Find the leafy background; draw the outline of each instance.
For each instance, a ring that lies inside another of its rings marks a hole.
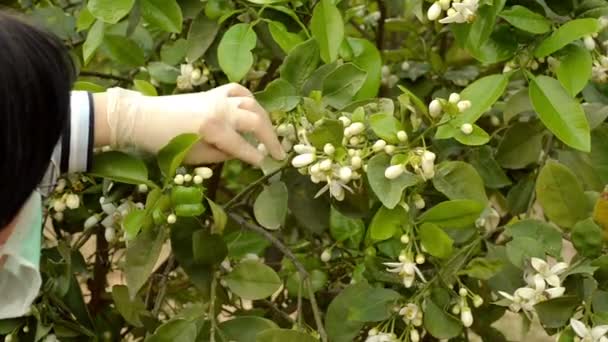
[[[281,131],[281,123],[307,129],[308,140],[320,151],[330,142],[345,161],[351,141],[343,141],[342,115],[366,126],[359,149],[366,152],[363,171],[341,202],[326,194],[314,197],[320,187],[287,163],[266,162],[260,171],[235,161],[213,166],[213,176],[198,184],[174,180],[208,172],[181,166],[184,155],[199,138],[193,134],[177,137],[156,157],[102,149],[90,174],[67,176],[49,200],[42,263],[44,282],[40,295],[27,318],[0,321],[0,334],[13,341],[53,340],[240,341],[363,341],[372,327],[410,339],[412,329],[425,333],[422,339],[461,341],[476,335],[487,341],[507,340],[494,323],[508,311],[497,291],[511,293],[524,284],[531,257],[569,261],[568,269],[560,276],[566,294],[539,302],[531,312],[518,314],[526,330],[532,320],[539,320],[547,335],[561,334],[560,341],[574,340],[567,321],[573,316],[593,325],[608,323],[608,259],[603,255],[605,232],[608,227],[608,152],[607,105],[604,33],[601,16],[608,14],[608,3],[602,0],[532,1],[481,0],[473,22],[445,25],[426,19],[429,1],[146,0],[20,1],[8,4],[63,38],[81,72],[75,89],[99,92],[113,86],[131,88],[150,96],[205,90],[230,82],[240,82],[254,91]],[[385,178],[385,168],[405,162],[404,156],[420,147],[436,154],[434,177],[426,182],[409,171],[393,180]],[[387,272],[383,263],[396,261],[404,249],[426,258],[417,266],[427,279],[407,289],[398,275]],[[474,323],[467,328],[452,309],[460,300],[459,287],[484,299],[482,305],[473,308]],[[472,105],[460,113],[444,101],[444,115],[435,118],[427,106],[435,98],[447,99],[454,92]],[[394,310],[413,302],[425,312],[422,326],[412,327]],[[396,152],[372,151],[372,146],[379,138],[398,148]],[[69,194],[77,196],[79,203],[67,209],[55,206]],[[473,125],[471,134],[464,133],[463,124]],[[409,140],[400,140],[398,131],[405,131]],[[175,224],[167,224],[169,215],[177,215]],[[401,243],[404,233],[411,242]]]

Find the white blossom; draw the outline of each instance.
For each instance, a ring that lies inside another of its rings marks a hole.
[[[388,262],[383,264],[388,267],[387,270],[388,272],[395,273],[402,277],[403,284],[406,288],[410,288],[413,284],[417,275],[423,282],[427,282],[426,281],[423,275],[418,268],[415,262],[408,256],[403,255],[399,258],[401,262]]]
[[[365,342],[397,342],[399,341],[396,335],[392,333],[378,333],[372,334],[373,331],[370,330],[366,339]]]
[[[213,175],[213,171],[211,168],[207,167],[199,167],[194,169],[195,174],[201,177],[202,177],[203,181],[205,179],[210,179]]]
[[[462,307],[461,310],[460,314],[461,320],[464,326],[468,328],[468,327],[472,326],[473,322],[473,317],[471,309],[468,307]]]
[[[333,155],[335,152],[335,148],[332,144],[328,143],[324,145],[324,149],[323,150],[326,155]]]
[[[608,325],[601,325],[591,328],[586,325],[580,321],[575,319],[570,319],[570,325],[574,331],[580,338],[582,342],[608,342],[608,338],[605,336],[608,331]]]
[[[408,324],[413,323],[413,321],[422,316],[422,312],[418,306],[419,305],[417,305],[413,303],[409,303],[403,307],[399,310],[399,315],[403,316],[403,320]]]
[[[402,142],[406,142],[408,140],[408,136],[406,132],[402,130],[401,130],[397,132],[397,136],[398,140]]]
[[[539,258],[533,257],[531,260],[531,265],[533,269],[537,272],[548,285],[555,287],[559,287],[561,283],[559,276],[561,274],[568,268],[568,264],[564,262],[560,262],[550,267],[547,262]]]
[[[463,0],[460,2],[453,2],[451,8],[447,12],[447,16],[438,22],[445,24],[452,23],[460,23],[471,22],[475,19],[477,10],[479,6],[479,0]]]
[[[373,144],[372,149],[375,152],[379,152],[383,150],[387,144],[385,140],[379,139]]]
[[[471,108],[472,102],[468,100],[462,100],[457,103],[457,106],[460,112],[463,112]]]
[[[299,168],[307,166],[316,160],[316,155],[312,153],[304,153],[306,154],[301,154],[293,158],[292,163],[292,164],[295,168]]]
[[[316,152],[316,148],[310,145],[302,144],[297,144],[293,146],[294,151],[299,154],[309,154],[314,153]]]

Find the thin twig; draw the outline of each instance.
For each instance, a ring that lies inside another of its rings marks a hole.
[[[169,274],[173,269],[173,265],[175,261],[174,257],[172,254],[167,261],[166,265],[160,280],[159,286],[160,290],[155,300],[155,304],[152,313],[155,318],[157,316],[162,306],[166,293]]]
[[[260,300],[259,303],[271,309],[285,320],[291,324],[295,323],[293,319],[293,318],[283,311],[278,308],[274,302],[267,300]]]
[[[384,29],[387,12],[386,7],[383,0],[379,0],[377,1],[378,7],[378,9],[380,13],[380,17],[378,20],[378,26],[376,38],[376,45],[379,51],[383,51],[384,39],[384,35],[385,31]]]
[[[92,71],[80,71],[80,76],[87,76],[100,78],[104,79],[108,79],[120,81],[125,82],[132,82],[132,80],[128,78],[121,76],[110,74]]]
[[[352,20],[349,21],[349,22],[365,39],[372,40],[373,38],[367,31],[363,29],[356,23]]]
[[[317,328],[322,341],[327,342],[328,341],[328,337],[324,327],[318,305],[316,299],[315,294],[312,288],[312,284],[310,278],[307,278],[305,281],[308,288],[310,302]]]
[[[224,209],[227,210],[233,207],[241,199],[254,189],[265,182],[277,173],[283,170],[286,166],[282,166],[282,167],[260,178],[254,182],[249,185],[235,196],[229,201],[224,205]]]
[[[216,325],[215,308],[215,301],[217,281],[217,276],[214,271],[212,278],[210,294],[209,317],[210,321],[210,337],[209,342],[215,342]]]

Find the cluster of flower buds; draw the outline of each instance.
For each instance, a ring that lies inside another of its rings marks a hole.
[[[413,170],[416,173],[426,180],[432,179],[435,174],[435,166],[434,164],[436,157],[434,153],[423,148],[416,148],[408,152],[408,155],[399,155],[400,158],[393,158],[390,166],[385,170],[385,177],[388,179],[395,179],[397,178],[407,171],[407,167],[410,166]]]
[[[438,21],[443,24],[456,23],[469,23],[475,20],[477,10],[479,6],[479,0],[437,0],[429,8],[427,12],[427,18],[431,21]],[[442,15],[445,10],[445,16]]]
[[[476,309],[482,305],[483,305],[484,301],[482,297],[478,295],[473,293],[465,287],[461,287],[458,292],[459,296],[457,304],[454,305],[451,310],[454,315],[460,315],[461,321],[466,328],[471,327],[474,321],[472,311],[469,305],[469,298]]]
[[[294,125],[290,123],[282,123],[276,127],[275,131],[276,131],[277,135],[280,139],[283,149],[287,152],[291,151],[294,145],[297,141],[296,129]],[[258,144],[258,150],[265,155],[269,154],[264,144]]]
[[[411,342],[416,342],[420,341],[421,336],[425,333],[423,328],[421,328],[423,323],[423,312],[420,307],[416,304],[412,303],[408,303],[399,310],[399,315],[403,316],[403,320],[408,327],[409,331],[409,337]],[[422,329],[422,334],[420,333],[418,329]]]
[[[191,64],[182,64],[180,68],[181,73],[177,78],[177,88],[181,90],[192,90],[194,86],[198,86],[206,83],[208,80],[209,71],[206,69],[202,69],[196,68]]]
[[[441,114],[446,113],[452,115],[456,115],[465,111],[471,108],[472,103],[468,100],[462,100],[460,94],[456,93],[451,93],[447,100],[442,98],[434,98],[429,105],[429,113],[432,118],[438,118]]]
[[[381,82],[383,85],[389,88],[393,88],[399,81],[399,77],[391,72],[391,68],[387,65],[384,65],[381,70],[381,76],[382,74]],[[409,63],[407,66],[408,66],[409,69]]]
[[[608,83],[608,56],[604,55],[599,56],[601,57],[595,59],[593,63],[592,72],[592,81],[599,83]]]
[[[383,332],[379,332],[377,328],[373,328],[368,331],[368,335],[366,339],[365,338],[365,342],[399,342],[400,340],[397,336],[397,335],[393,333]]]

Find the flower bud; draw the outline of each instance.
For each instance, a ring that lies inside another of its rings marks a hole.
[[[401,65],[401,69],[404,71],[406,71],[410,69],[410,65],[408,61],[403,61]]]
[[[179,174],[177,175],[176,175],[174,179],[174,183],[177,185],[182,185],[184,182],[184,176],[180,174]]]
[[[492,115],[490,120],[492,125],[496,127],[500,125],[501,123],[500,117],[499,119],[498,116],[494,115]]]
[[[386,145],[384,148],[385,153],[389,154],[390,155],[394,153],[396,148],[394,145]]]
[[[104,231],[104,237],[106,241],[110,243],[114,241],[116,236],[116,233],[114,228],[112,227],[106,227]]]
[[[439,0],[439,3],[442,9],[444,10],[448,10],[450,8],[451,4],[451,0]]]
[[[467,328],[472,326],[473,322],[473,316],[470,308],[468,307],[463,307],[461,310],[461,320],[464,326],[467,327]]]
[[[193,178],[193,180],[194,184],[199,185],[203,183],[203,178],[199,175],[195,175]]]
[[[344,116],[340,116],[338,119],[343,125],[345,127],[349,126],[351,124],[351,120],[348,117]]]
[[[408,235],[407,234],[403,234],[400,238],[401,243],[406,244],[408,244],[410,241],[410,239]]]
[[[368,333],[369,336],[376,336],[378,333],[378,329],[374,328],[373,328],[369,330]]]
[[[441,113],[443,108],[441,102],[437,99],[433,99],[429,105],[429,112],[430,116],[434,118],[438,117]]]
[[[381,69],[381,73],[383,77],[388,77],[391,73],[390,67],[386,65],[383,65]]]
[[[283,136],[287,135],[287,125],[283,123],[278,126],[277,125],[276,131],[278,136]]]
[[[403,164],[399,164],[397,165],[393,165],[388,167],[385,171],[385,177],[388,179],[395,179],[399,177],[405,170],[405,168]]]
[[[192,181],[192,175],[188,174],[185,174],[184,177],[184,181],[187,182],[187,183]]]
[[[304,154],[315,153],[316,151],[315,147],[314,147],[310,145],[300,144],[296,144],[298,145],[293,146],[294,151],[299,154]]]
[[[466,135],[470,135],[473,131],[473,126],[469,123],[464,123],[460,128],[462,133]]]
[[[202,76],[202,73],[200,69],[196,68],[192,71],[191,76],[192,81],[196,82],[199,81]]]
[[[335,148],[332,144],[328,143],[324,145],[324,153],[327,155],[333,155],[335,152]]]
[[[64,179],[59,179],[56,184],[55,187],[54,191],[58,193],[62,193],[64,191],[67,184],[66,180]]]
[[[425,256],[422,254],[418,254],[417,256],[416,254],[415,262],[420,265],[424,264],[426,260],[425,261]]]
[[[378,140],[373,144],[372,149],[374,152],[378,152],[382,151],[387,144],[385,140],[379,139],[381,140]]]
[[[89,229],[98,224],[99,222],[99,217],[96,215],[91,215],[84,223],[84,229]]]
[[[349,139],[349,144],[352,145],[357,145],[361,142],[360,141],[359,137],[355,136],[354,136]]]
[[[458,102],[457,106],[460,112],[463,112],[471,108],[471,101],[467,100],[463,100]]]
[[[139,184],[137,189],[138,191],[139,192],[143,194],[147,193],[149,190],[147,185],[145,184]]]
[[[466,297],[468,294],[468,292],[466,288],[460,288],[459,291],[459,295],[462,297]]]
[[[408,140],[408,136],[406,132],[402,130],[401,130],[397,132],[397,136],[398,140],[402,142],[406,142]]]
[[[172,224],[176,223],[177,219],[177,218],[175,214],[170,214],[167,218],[167,222],[168,224]]]
[[[427,16],[428,20],[433,21],[437,20],[441,14],[442,10],[442,8],[439,2],[434,2],[430,7],[427,12]]]
[[[350,181],[352,177],[352,170],[351,168],[347,166],[344,166],[340,168],[339,173],[339,179],[346,183]]]
[[[412,329],[410,332],[410,341],[413,342],[419,342],[420,340],[420,336],[417,330],[416,329]]]
[[[325,249],[322,253],[320,257],[323,262],[327,262],[331,260],[331,250],[327,249]]]
[[[331,159],[324,159],[326,160],[322,160],[319,164],[319,167],[321,171],[327,171],[331,170],[333,164]]]
[[[459,94],[457,93],[451,93],[448,100],[450,103],[457,104],[460,100],[461,99]]]
[[[64,200],[62,199],[55,199],[53,202],[53,209],[57,212],[63,212],[66,208],[66,204]]]
[[[357,135],[362,133],[365,129],[365,127],[363,123],[359,122],[354,122],[356,123],[352,123],[349,127],[352,135]]]
[[[414,197],[414,204],[418,210],[424,209],[426,204],[424,199],[418,194],[417,193]]]
[[[64,218],[64,216],[63,212],[56,212],[53,216],[54,220],[58,222],[62,222]]]
[[[199,167],[194,170],[196,174],[197,175],[201,176],[204,179],[210,179],[213,175],[213,170],[207,167]]]
[[[456,315],[460,314],[460,305],[456,304],[458,305],[454,305],[451,309],[452,314]]]
[[[353,170],[357,170],[357,169],[361,168],[362,164],[362,160],[361,157],[357,156],[353,156],[351,159],[351,166]]]
[[[301,154],[293,158],[292,163],[292,164],[295,168],[299,168],[307,166],[316,160],[316,155],[312,153],[304,153],[306,154]]]
[[[478,308],[479,307],[484,304],[483,298],[478,295],[475,295],[473,298],[473,303],[474,307]]]
[[[588,35],[584,37],[584,45],[586,49],[591,51],[596,49],[596,43],[593,37]]]
[[[77,209],[80,205],[80,199],[78,195],[72,194],[68,194],[65,199],[65,203],[68,209]]]

